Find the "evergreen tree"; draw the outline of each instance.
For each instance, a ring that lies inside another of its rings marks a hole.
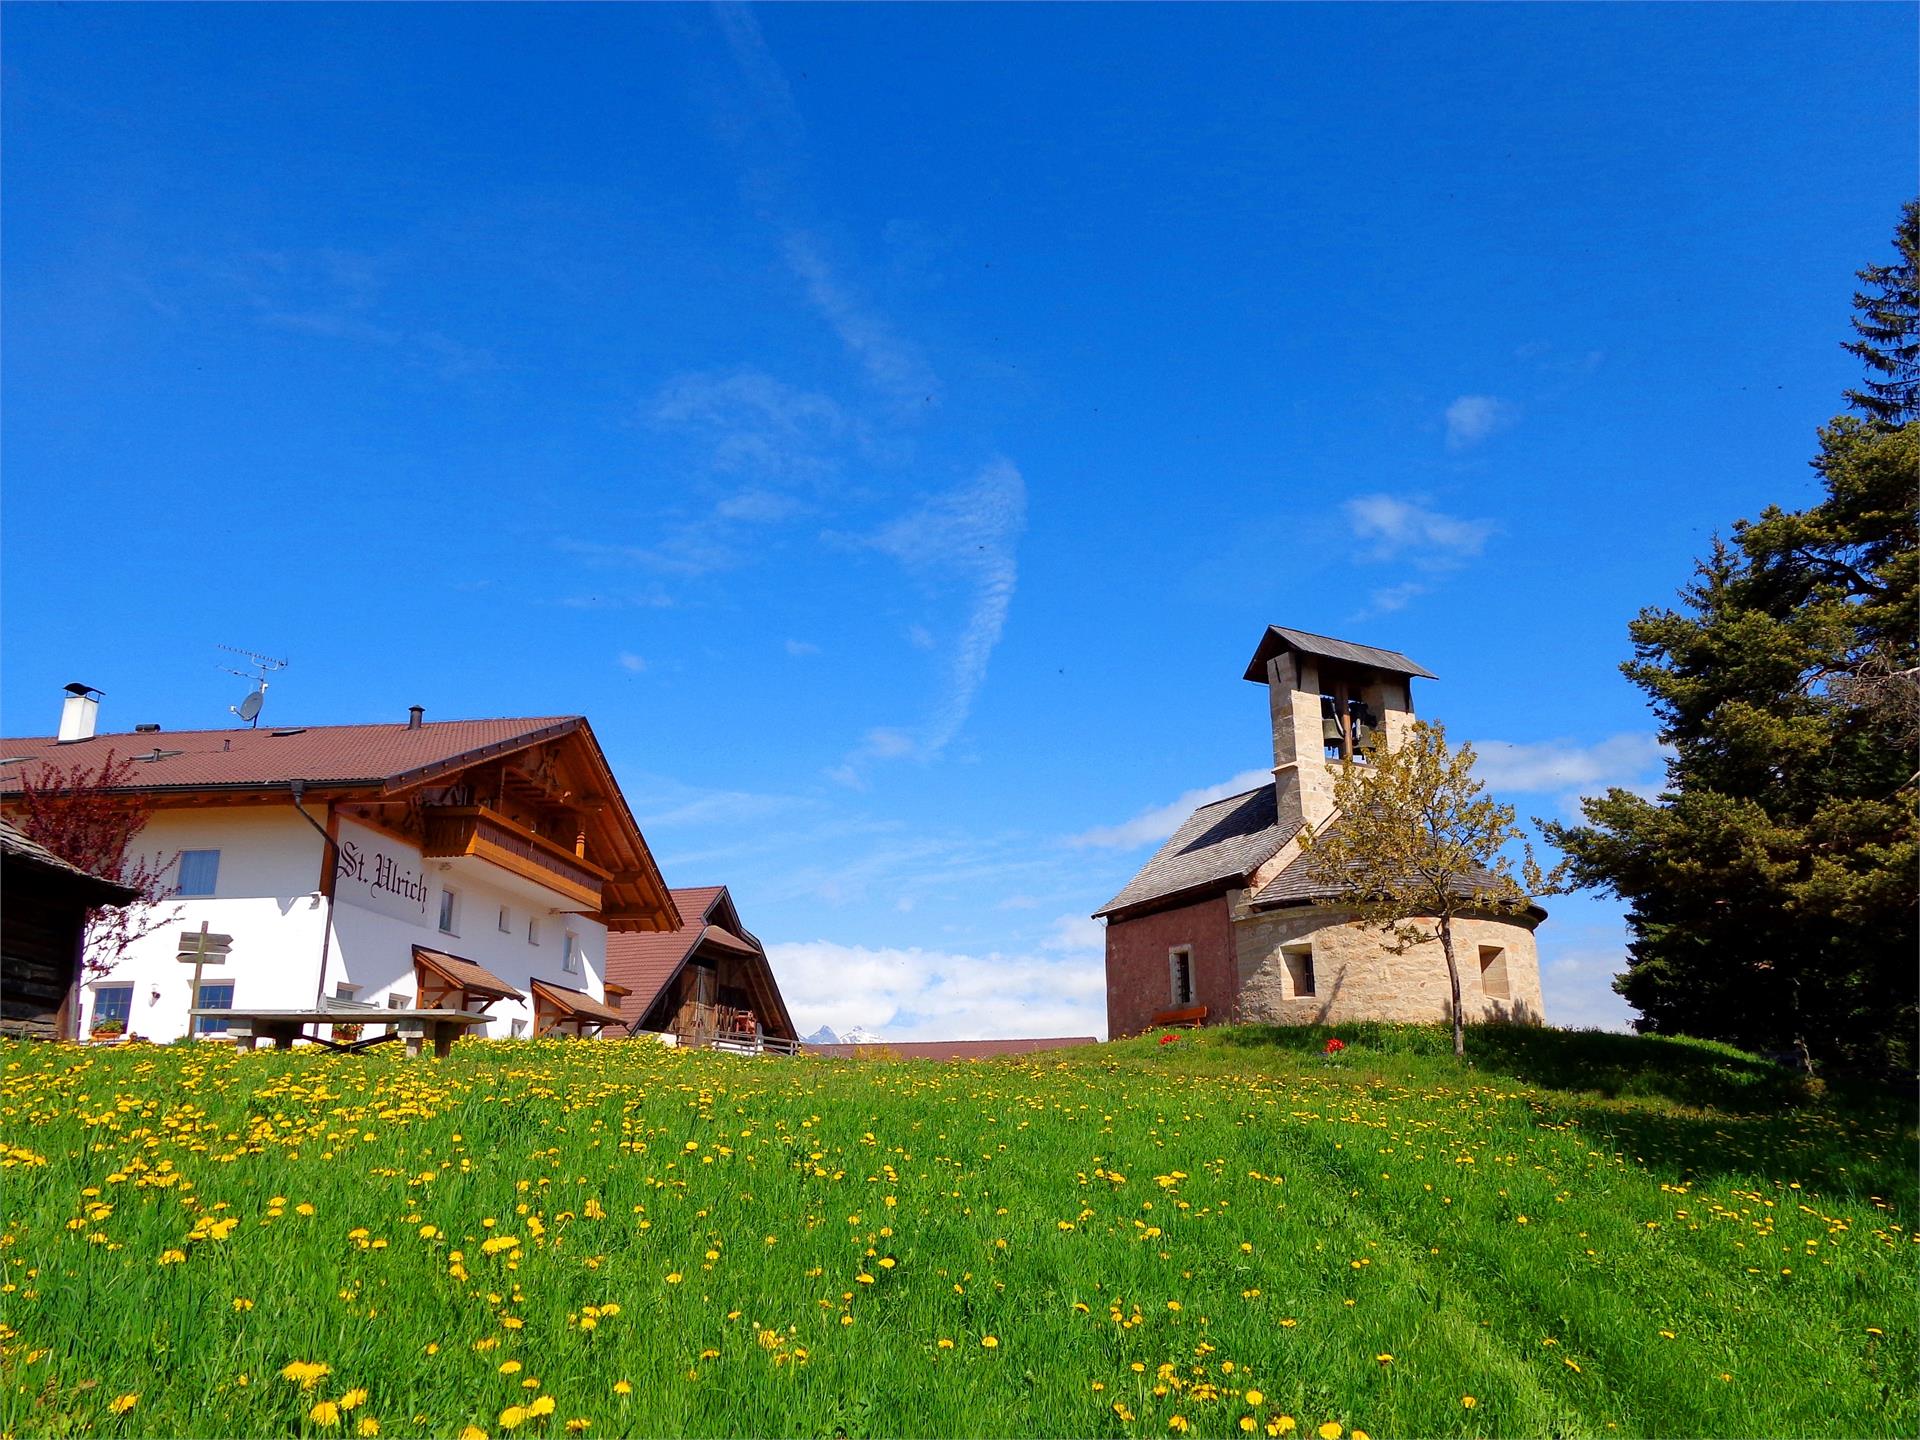
[[[1741,521],[1698,567],[1678,609],[1647,609],[1629,626],[1636,656],[1622,670],[1648,694],[1673,753],[1665,792],[1655,802],[1619,789],[1583,803],[1587,825],[1546,827],[1571,858],[1576,878],[1629,900],[1629,967],[1614,985],[1641,1013],[1640,1030],[1699,1035],[1857,1069],[1912,1069],[1917,1007],[1915,712],[1920,712],[1915,479],[1920,476],[1920,368],[1916,367],[1920,206],[1907,205],[1896,240],[1903,262],[1861,272],[1878,293],[1856,297],[1858,343],[1847,345],[1880,377],[1849,398],[1865,415],[1838,417],[1819,433],[1823,500],[1801,512],[1770,508],[1756,521]]]

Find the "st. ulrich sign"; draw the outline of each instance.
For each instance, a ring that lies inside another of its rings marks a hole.
[[[371,830],[343,821],[340,825],[335,894],[337,899],[420,925],[427,924],[429,884],[420,852]]]

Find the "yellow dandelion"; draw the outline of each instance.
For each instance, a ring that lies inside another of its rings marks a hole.
[[[501,1363],[498,1368],[498,1374],[516,1374],[523,1368],[521,1361],[510,1359]]]
[[[683,1277],[680,1272],[670,1272],[666,1277],[666,1283],[672,1285],[676,1285],[682,1282]]]
[[[584,1417],[573,1417],[566,1421],[565,1428],[570,1433],[577,1434],[582,1433],[591,1427],[591,1420]]]
[[[357,1422],[356,1429],[358,1435],[364,1437],[373,1437],[378,1436],[380,1427],[377,1419],[371,1416],[364,1416]]]
[[[349,1411],[356,1408],[368,1398],[369,1392],[364,1388],[357,1388],[350,1390],[340,1397],[338,1404],[343,1411]]]
[[[1258,1428],[1258,1421],[1252,1415],[1246,1415],[1241,1417],[1238,1423],[1240,1430],[1247,1432],[1252,1432]]]
[[[459,1435],[458,1440],[488,1440],[487,1434],[482,1428],[469,1424],[463,1428]]]
[[[334,1402],[328,1401],[320,1401],[313,1406],[309,1413],[309,1418],[318,1425],[329,1428],[339,1424],[341,1415],[340,1407]]]
[[[529,1416],[541,1417],[555,1413],[556,1403],[551,1396],[542,1395],[533,1400],[528,1409]]]
[[[630,1395],[633,1388],[629,1382],[623,1379],[615,1382],[613,1389],[615,1394],[623,1396]]]
[[[1263,1393],[1257,1389],[1249,1389],[1244,1396],[1245,1402],[1251,1406],[1258,1406],[1263,1403],[1265,1398]]]
[[[1169,1418],[1168,1425],[1169,1430],[1181,1433],[1185,1433],[1189,1428],[1189,1423],[1183,1415],[1175,1414]]]
[[[110,1413],[116,1416],[124,1415],[136,1405],[141,1397],[138,1392],[121,1395],[110,1402],[108,1406]]]
[[[989,1349],[994,1349],[998,1347],[999,1343],[998,1339],[994,1336],[990,1334],[982,1337],[981,1342],[982,1348]]]
[[[316,1212],[315,1208],[310,1202],[303,1202],[294,1207],[297,1214],[309,1217],[313,1216]]]
[[[1391,1353],[1382,1352],[1376,1355],[1376,1361],[1384,1365],[1393,1363],[1394,1357]]]
[[[1324,1440],[1338,1440],[1343,1432],[1343,1428],[1338,1422],[1328,1421],[1318,1427],[1317,1433]]]
[[[949,1338],[943,1337],[938,1340],[938,1348],[946,1350],[950,1350],[954,1348],[954,1341]]]
[[[522,1406],[514,1405],[506,1408],[498,1415],[498,1423],[501,1428],[507,1430],[515,1429],[528,1418],[528,1410]]]
[[[1474,1396],[1470,1395],[1463,1395],[1461,1402],[1464,1408],[1471,1409],[1476,1407],[1478,1401]]]

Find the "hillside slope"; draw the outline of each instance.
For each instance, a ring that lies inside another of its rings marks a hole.
[[[972,1065],[731,1059],[628,1042],[464,1043],[451,1061],[13,1046],[2,1051],[0,1431],[218,1434],[481,1432],[631,1434],[830,1434],[1899,1435],[1917,1430],[1912,1115],[1886,1098],[1806,1100],[1784,1074],[1719,1047],[1554,1032],[1478,1031],[1465,1070],[1424,1030],[1343,1029],[1348,1048],[1329,1061],[1314,1032],[1214,1031]]]

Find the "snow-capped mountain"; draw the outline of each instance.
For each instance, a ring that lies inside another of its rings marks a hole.
[[[824,1024],[818,1030],[802,1038],[802,1043],[810,1045],[824,1045],[843,1044],[852,1045],[885,1043],[882,1036],[863,1027],[856,1027],[843,1034],[837,1033]]]

